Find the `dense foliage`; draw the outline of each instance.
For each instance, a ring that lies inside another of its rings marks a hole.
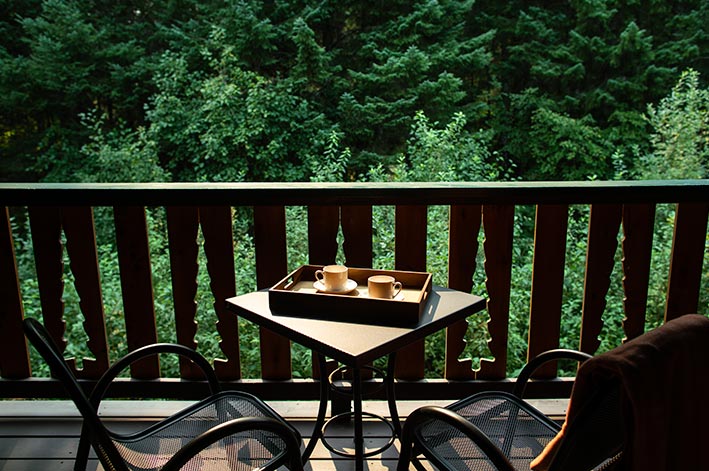
[[[461,139],[486,140],[485,163],[504,161],[514,177],[529,179],[612,179],[620,165],[632,172],[638,160],[653,150],[646,110],[667,95],[685,69],[695,69],[701,82],[708,76],[709,6],[703,0],[667,1],[610,0],[557,2],[489,1],[258,1],[196,2],[188,0],[122,2],[61,0],[0,1],[0,173],[3,179],[88,180],[310,180],[333,134],[350,153],[344,179],[360,179],[374,166],[395,164],[423,116],[432,125],[455,122]],[[131,174],[113,171],[117,168],[132,168]]]
[[[63,181],[469,181],[511,179],[560,179],[704,178],[709,168],[709,60],[709,3],[703,0],[572,0],[568,2],[466,0],[366,1],[299,0],[197,2],[190,0],[109,2],[104,0],[0,0],[0,180]],[[515,370],[524,359],[531,266],[532,208],[521,208],[517,215],[509,368]],[[570,219],[563,329],[565,347],[578,335],[587,214],[574,208]],[[111,214],[96,214],[110,339],[116,355],[125,351],[117,264],[109,231]],[[150,212],[157,313],[163,340],[173,340],[170,285],[163,213]],[[446,268],[446,208],[430,208],[429,268],[444,285]],[[237,283],[240,293],[253,289],[253,249],[248,223],[236,216]],[[393,268],[393,215],[390,208],[375,208],[375,266]],[[303,208],[288,208],[289,264],[294,267],[308,261]],[[653,276],[667,272],[672,208],[659,208]],[[622,313],[622,286],[612,285],[602,348],[617,344]],[[68,281],[66,310],[70,353],[81,355],[82,333],[78,303]],[[241,329],[244,375],[258,376],[258,335],[247,322]],[[198,298],[200,325],[214,325],[208,282],[201,272]],[[650,326],[660,320],[665,280],[652,279],[648,316]],[[439,336],[429,339],[430,373],[441,374],[442,340]],[[30,255],[20,257],[24,293],[32,293],[36,282]],[[212,328],[199,330],[200,349],[212,356],[220,356]],[[486,355],[483,329],[471,328],[470,356]],[[308,374],[309,353],[295,350],[295,375]],[[40,315],[38,300],[29,295],[24,306],[28,315]],[[20,229],[17,244],[31,244]],[[475,289],[483,294],[483,278]]]

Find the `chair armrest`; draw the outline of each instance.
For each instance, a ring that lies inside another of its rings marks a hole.
[[[162,467],[162,471],[178,471],[191,459],[207,447],[228,436],[241,432],[252,430],[262,430],[274,433],[286,443],[286,452],[289,456],[287,465],[290,471],[302,471],[303,467],[300,455],[300,441],[295,432],[282,422],[276,419],[267,417],[242,417],[220,424],[201,434],[183,447]]]
[[[548,362],[563,359],[577,360],[582,363],[593,356],[584,352],[568,349],[552,349],[544,352],[538,355],[527,363],[523,368],[517,378],[513,392],[513,394],[519,398],[522,398],[527,384],[531,376],[537,368]]]
[[[502,452],[497,445],[490,440],[480,429],[458,414],[450,410],[436,406],[424,406],[411,413],[407,418],[403,427],[401,445],[401,457],[397,471],[403,471],[408,468],[408,462],[411,458],[412,443],[416,443],[414,432],[424,423],[430,420],[437,420],[445,423],[458,430],[477,445],[499,471],[514,471],[515,469],[508,459]],[[425,448],[417,444],[417,448]]]
[[[166,353],[173,354],[187,358],[197,365],[204,374],[208,382],[211,394],[217,394],[220,390],[219,381],[212,367],[204,357],[194,350],[181,344],[167,343],[156,343],[139,348],[129,353],[110,366],[97,382],[90,395],[89,399],[93,407],[97,409],[107,390],[113,380],[125,369],[135,362],[142,359],[153,355]]]

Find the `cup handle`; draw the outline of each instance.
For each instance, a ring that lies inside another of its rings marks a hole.
[[[402,283],[397,281],[393,284],[393,288],[394,292],[392,296],[392,298],[394,298],[402,291],[403,287]]]
[[[324,278],[324,274],[322,270],[318,270],[316,271],[315,272],[315,279],[322,282]]]

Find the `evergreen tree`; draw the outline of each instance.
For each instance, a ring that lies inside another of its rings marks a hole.
[[[696,69],[700,81],[709,76],[706,58],[709,4],[702,0],[659,2],[655,0],[573,0],[569,2],[464,0],[366,1],[300,0],[197,2],[190,0],[131,0],[127,2],[60,0],[27,1],[0,0],[0,162],[3,178],[28,178],[71,179],[82,167],[88,152],[99,152],[92,161],[100,163],[107,154],[98,149],[125,148],[125,135],[134,135],[175,179],[312,179],[312,159],[323,155],[333,134],[349,152],[347,178],[356,178],[373,166],[395,164],[406,148],[410,130],[420,112],[435,125],[463,117],[465,132],[475,136],[480,129],[493,132],[488,160],[499,154],[515,163],[519,178],[612,178],[620,167],[633,171],[634,159],[651,151],[650,127],[643,114],[647,105],[665,97],[684,69]]]
[[[702,68],[708,66],[700,51],[707,45],[707,4],[701,1],[673,2],[639,1],[573,1],[568,3],[526,2],[493,2],[482,0],[475,3],[473,32],[495,30],[493,72],[501,84],[500,99],[491,126],[498,132],[498,147],[519,164],[522,174],[537,178],[554,178],[566,176],[549,164],[558,160],[552,155],[560,149],[543,149],[545,136],[544,127],[553,130],[553,124],[545,125],[541,116],[562,115],[596,129],[591,131],[620,149],[621,153],[631,155],[630,148],[649,149],[647,129],[642,117],[646,103],[656,101],[670,89],[684,64]],[[581,173],[609,178],[612,167],[608,162],[596,163],[593,168]],[[528,142],[535,142],[537,152],[528,153]],[[580,158],[585,150],[579,148],[573,150]],[[581,160],[572,165],[581,169],[585,164]]]

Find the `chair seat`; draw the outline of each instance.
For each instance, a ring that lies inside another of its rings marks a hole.
[[[217,394],[186,409],[169,418],[135,434],[123,435],[111,433],[112,438],[120,454],[132,470],[158,470],[178,451],[194,438],[215,426],[230,420],[245,417],[271,417],[285,423],[273,410],[260,400],[248,394],[234,391],[228,391]],[[287,447],[283,440],[271,432],[256,430],[251,430],[226,437],[205,450],[191,460],[182,469],[186,471],[209,470],[251,470],[262,467],[268,463],[285,458]]]
[[[516,469],[528,470],[530,463],[559,431],[560,426],[512,394],[501,392],[484,392],[450,405],[445,408],[453,411],[475,425],[499,447]],[[427,422],[417,429],[416,434],[420,447],[425,449],[425,453],[440,469],[446,469],[471,471],[495,469],[473,441],[467,439],[463,433],[441,421],[433,419]]]

